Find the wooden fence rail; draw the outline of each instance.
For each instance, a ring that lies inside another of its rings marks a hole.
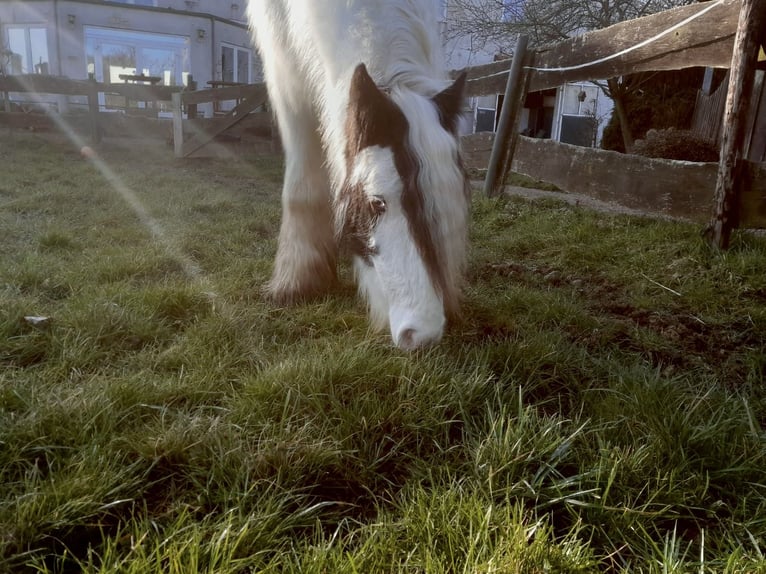
[[[43,100],[41,94],[48,94],[70,96],[82,96],[86,98],[89,112],[90,136],[92,141],[97,142],[101,139],[103,131],[99,102],[99,94],[112,94],[122,96],[128,101],[152,102],[154,106],[161,101],[170,101],[173,93],[180,92],[184,87],[168,86],[158,86],[139,84],[107,84],[89,80],[74,80],[61,77],[30,74],[18,76],[0,76],[0,91],[4,96],[7,113],[10,102],[9,93],[22,93],[29,94],[33,101],[42,104],[48,103]],[[14,120],[11,113],[8,123],[13,124]]]
[[[679,30],[645,46],[599,64],[558,72],[542,70],[583,65],[623,51],[656,36],[669,28],[710,7],[708,3],[688,5],[618,24],[529,52],[526,64],[529,76],[527,91],[532,92],[560,86],[566,83],[609,78],[644,71],[659,71],[701,66],[720,68],[729,68],[741,0],[725,0]],[[501,93],[506,85],[510,63],[506,60],[470,68],[468,74],[467,93],[472,96]]]

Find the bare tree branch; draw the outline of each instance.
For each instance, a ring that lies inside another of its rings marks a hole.
[[[510,51],[517,35],[523,33],[529,36],[531,45],[540,45],[558,41],[591,30],[603,28],[624,20],[636,18],[684,4],[690,4],[691,0],[498,0],[450,0],[450,13],[445,34],[447,41],[470,37],[473,46],[497,45],[505,53]]]

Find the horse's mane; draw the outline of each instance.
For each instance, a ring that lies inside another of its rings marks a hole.
[[[427,96],[433,96],[448,84],[445,76],[441,43],[434,26],[436,14],[432,8],[436,3],[420,0],[399,0],[387,5],[390,12],[377,32],[387,45],[387,49],[379,51],[387,60],[381,67],[381,71],[384,75],[380,80],[384,86],[401,86]]]

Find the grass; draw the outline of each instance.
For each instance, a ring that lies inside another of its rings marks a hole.
[[[176,160],[164,145],[111,141],[98,150],[107,170],[82,158],[65,139],[51,136],[6,131],[0,140],[0,162],[5,166],[0,193],[0,572],[344,572],[547,572],[766,573],[766,390],[766,240],[741,231],[725,254],[708,249],[695,225],[597,213],[552,201],[473,198],[472,247],[463,317],[436,348],[409,354],[391,348],[387,335],[371,333],[345,264],[342,285],[320,301],[293,308],[277,308],[263,301],[260,290],[270,273],[279,221],[280,160],[270,157]]]

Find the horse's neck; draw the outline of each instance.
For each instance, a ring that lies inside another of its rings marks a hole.
[[[428,18],[430,11],[425,9],[431,0],[393,0],[385,3],[378,0],[356,0],[344,18],[335,18],[335,24],[342,25],[335,38],[322,34],[317,42],[327,45],[325,63],[331,75],[330,82],[342,82],[347,74],[360,62],[364,62],[373,78],[382,85],[390,85],[396,83],[417,91],[427,91],[433,88],[432,84],[444,70],[439,36],[434,33],[434,22]]]
[[[424,95],[433,95],[445,87],[444,69],[440,41],[434,26],[435,17],[428,0],[394,0],[384,3],[379,0],[355,0],[338,2],[335,10],[328,9],[325,3],[319,3],[314,0],[293,0],[294,4],[301,4],[301,10],[294,10],[294,37],[305,43],[306,49],[301,53],[314,56],[304,63],[314,96],[322,117],[321,123],[330,170],[337,187],[345,177],[345,125],[350,79],[354,68],[361,62],[365,63],[372,77],[383,87],[402,86]]]

